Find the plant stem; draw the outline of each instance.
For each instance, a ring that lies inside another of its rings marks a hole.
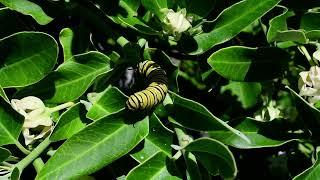
[[[2,163],[2,164],[9,167],[13,167],[13,165],[12,164],[5,161],[3,162]]]
[[[125,38],[122,36],[121,36],[116,40],[118,44],[122,47],[123,47],[128,43],[130,42]]]
[[[311,66],[315,66],[316,65],[314,61],[313,62],[312,58],[305,47],[301,45],[301,46],[298,47],[302,54],[306,57],[308,61]]]
[[[30,154],[30,151],[28,150],[22,145],[21,144],[19,141],[16,141],[15,144],[18,149],[22,152],[27,155]]]
[[[51,113],[56,112],[63,109],[73,106],[75,104],[72,102],[69,102],[62,104],[52,108],[48,108]]]
[[[172,158],[176,160],[180,158],[182,154],[181,150],[179,150]]]
[[[50,144],[51,143],[49,139],[49,137],[47,137],[44,141],[39,144],[32,152],[18,163],[14,166],[18,168],[20,172],[36,159]]]
[[[19,162],[19,158],[18,158],[14,156],[9,156],[11,157],[8,157],[7,161],[10,162]]]
[[[0,169],[9,170],[11,170],[11,167],[4,166],[0,166]]]
[[[39,173],[42,168],[44,167],[44,163],[42,159],[40,157],[38,158],[33,161],[33,165],[37,173]]]

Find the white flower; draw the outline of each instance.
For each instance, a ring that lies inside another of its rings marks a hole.
[[[23,126],[22,133],[25,139],[25,143],[26,145],[31,144],[35,141],[33,140],[39,139],[43,137],[48,133],[49,133],[53,124],[53,122],[51,118],[51,114],[50,110],[48,113],[47,109],[44,104],[39,98],[33,96],[29,96],[20,100],[16,99],[12,99],[11,102],[13,109],[14,109],[18,112],[25,117],[24,123]],[[34,129],[36,128],[39,133],[38,135],[30,134],[30,129]]]
[[[261,121],[271,121],[275,119],[283,117],[279,114],[281,114],[281,112],[276,106],[276,105],[275,101],[270,101],[267,107],[263,107],[260,111],[256,112],[255,115],[254,119]]]
[[[313,104],[320,100],[320,67],[316,66],[312,66],[309,71],[304,71],[299,73],[300,76],[298,84],[300,91],[299,95],[300,94],[302,96],[307,96],[308,98],[309,103]]]
[[[191,26],[190,22],[187,20],[186,15],[186,11],[187,10],[183,9],[178,12],[175,12],[171,9],[170,8],[167,12],[165,19],[164,17],[164,22],[166,26],[166,29],[168,33],[173,35],[178,36],[183,32],[187,31]]]
[[[313,53],[313,57],[315,59],[313,60],[320,61],[320,49],[319,49]]]
[[[22,133],[24,137],[26,146],[27,145],[32,144],[35,140],[43,138],[51,132],[53,128],[53,122],[51,116],[52,113],[60,110],[64,108],[70,107],[74,103],[66,103],[56,107],[52,108],[47,108],[42,101],[42,100],[36,97],[32,96],[28,96],[20,100],[16,99],[12,99],[11,102],[12,107],[18,112],[25,117],[24,124],[23,123]],[[35,134],[32,133],[37,133]]]

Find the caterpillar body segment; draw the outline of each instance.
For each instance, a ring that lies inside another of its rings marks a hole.
[[[163,101],[167,93],[168,89],[168,80],[166,74],[166,72],[157,64],[153,61],[148,60],[140,63],[139,63],[137,68],[140,75],[144,77],[147,84],[147,88],[143,90],[135,93],[129,97],[126,103],[128,109],[133,111],[142,110],[148,110],[154,107]]]

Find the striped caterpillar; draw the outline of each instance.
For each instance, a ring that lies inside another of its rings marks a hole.
[[[129,97],[126,103],[128,109],[132,111],[143,110],[148,110],[154,107],[163,101],[167,93],[168,89],[168,79],[166,75],[166,72],[157,64],[153,61],[148,60],[141,62],[138,65],[137,70],[138,68],[138,73],[144,77],[145,77],[148,86],[143,90],[135,93]]]

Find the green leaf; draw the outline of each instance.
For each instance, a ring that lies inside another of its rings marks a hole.
[[[260,83],[250,82],[232,82],[232,81],[228,83],[230,84],[221,87],[221,91],[222,93],[229,90],[230,92],[231,90],[231,94],[237,96],[238,101],[241,103],[243,108],[250,108],[256,105],[258,101],[259,97],[261,93],[261,85]]]
[[[99,75],[107,73],[110,69],[109,58],[105,55],[96,51],[93,51],[86,53],[73,56],[73,60],[68,60],[62,64],[53,72],[44,79],[36,84],[25,88],[17,92],[16,97],[23,97],[29,95],[33,95],[46,100],[51,103],[62,103],[75,100],[79,98],[91,85],[93,82]]]
[[[37,22],[38,23],[42,25],[45,25],[51,22],[53,19],[47,15],[46,14],[39,5],[27,0],[0,0],[0,4],[1,3],[11,9],[19,12],[23,14],[32,16]]]
[[[141,2],[144,7],[145,8],[153,13],[161,20],[164,18],[164,15],[162,11],[161,10],[169,7],[167,5],[167,0],[141,0]]]
[[[137,16],[137,12],[140,5],[140,0],[120,0],[119,4],[122,8],[126,9],[127,13],[128,11],[128,16]]]
[[[2,97],[7,103],[11,103],[10,102],[4,90],[1,86],[0,84],[0,97]]]
[[[319,23],[320,23],[319,19],[320,17],[320,13],[318,12],[309,12],[307,13],[301,17],[300,28],[301,29],[305,30],[305,33],[308,39],[309,38],[311,40],[319,40],[320,38],[320,27]]]
[[[209,30],[195,36],[194,39],[196,43],[196,46],[194,50],[191,54],[199,54],[203,53],[208,50],[214,46],[222,43],[227,41],[231,39],[239,33],[246,27],[261,17],[278,4],[281,0],[262,0],[264,1],[256,0],[243,0],[222,11],[222,12],[215,21],[207,25],[212,27],[208,27]]]
[[[59,39],[63,49],[64,62],[65,61],[72,58],[73,55],[72,50],[73,35],[74,36],[72,29],[68,28],[63,28],[65,29],[62,29],[59,35]]]
[[[278,41],[276,42],[281,42],[290,41],[302,44],[306,44],[308,41],[307,37],[303,31],[299,30],[286,30],[284,31],[278,31],[275,35],[274,37],[270,37],[269,41],[271,42]]]
[[[127,100],[127,96],[121,92],[118,88],[114,87],[109,87],[104,91],[102,92],[101,96],[93,105],[87,113],[86,115],[89,119],[93,120],[97,120],[105,116],[109,115],[118,111],[124,108],[125,108],[125,104]]]
[[[320,12],[309,12],[305,14],[301,17],[300,28],[306,31],[319,30],[320,30]]]
[[[16,167],[14,167],[11,173],[11,175],[10,179],[13,180],[19,180],[21,175],[20,172],[20,170]]]
[[[0,38],[3,38],[10,35],[21,31],[30,30],[30,28],[26,25],[24,21],[21,20],[21,17],[18,16],[21,14],[17,12],[9,9],[10,8],[0,8],[0,25],[1,29],[0,34]],[[14,22],[14,25],[12,25],[12,22]]]
[[[303,31],[297,30],[288,30],[286,19],[294,15],[292,12],[288,12],[288,8],[281,6],[277,6],[282,9],[282,11],[284,12],[270,20],[269,24],[269,28],[267,34],[267,39],[270,44],[270,42],[279,41],[291,41],[304,44],[308,42],[308,40],[305,35]]]
[[[187,128],[199,131],[208,131],[219,130],[230,131],[234,134],[245,140],[251,142],[244,134],[228,125],[228,124],[215,116],[204,106],[199,103],[182,97],[172,92],[170,94],[173,101],[173,105],[166,105],[171,118],[172,122],[184,127]]]
[[[17,140],[20,134],[24,120],[24,117],[14,110],[12,108],[9,104],[0,98],[0,145],[13,144],[17,143]]]
[[[155,30],[145,23],[140,19],[136,17],[124,17],[118,16],[116,17],[110,17],[115,23],[119,24],[124,27],[128,27],[137,31],[144,34],[153,35],[159,35],[161,34],[159,31]]]
[[[289,60],[289,56],[284,50],[277,48],[252,48],[240,46],[234,46],[230,47],[224,48],[214,53],[208,58],[208,62],[211,67],[219,74],[225,78],[230,80],[239,81],[262,81],[271,80],[280,76],[284,71],[287,66]]]
[[[293,178],[293,180],[315,180],[319,178],[320,176],[320,162],[319,157],[320,153],[320,149],[319,146],[316,150],[316,160],[314,164],[310,167],[304,171]]]
[[[185,152],[184,155],[184,157],[187,169],[187,179],[194,180],[199,180],[203,179],[201,173],[195,156],[190,152]]]
[[[11,156],[11,152],[8,150],[4,148],[0,147],[0,163],[4,161]]]
[[[159,152],[153,156],[152,157],[136,167],[130,171],[126,178],[128,180],[139,180],[143,179],[158,180],[162,179],[165,180],[170,180],[181,179],[175,174],[169,165],[170,165],[172,160],[168,158],[166,154],[162,152]]]
[[[57,43],[54,38],[47,34],[39,32],[21,32],[12,35],[0,40],[0,51],[2,55],[0,59],[0,83],[3,88],[14,87],[21,87],[29,85],[35,83],[39,81],[47,75],[54,67],[56,63],[58,54],[58,47]]]
[[[292,89],[290,87],[286,86],[286,87],[291,93],[298,101],[296,101],[303,105],[301,106],[304,107],[298,110],[305,111],[304,114],[312,117],[306,118],[307,121],[303,122],[305,123],[316,122],[319,126],[320,122],[320,110],[319,110],[313,106],[309,103],[302,97]],[[311,125],[311,128],[314,128],[314,125]]]
[[[143,143],[143,147],[140,151],[136,152],[134,152],[131,156],[140,163],[144,162],[159,151],[163,152],[167,156],[171,157],[171,146],[170,146],[173,142],[173,133],[163,125],[158,117],[153,113],[150,117],[149,120],[149,127],[150,131],[148,135],[145,139]]]
[[[107,116],[91,124],[78,133],[73,136],[66,141],[48,161],[35,179],[50,179],[54,178],[61,179],[76,179],[82,176],[90,174],[111,163],[126,154],[136,146],[141,141],[146,137],[149,131],[148,126],[148,118],[143,117],[139,117],[135,114],[131,114],[125,111],[121,111],[121,112]]]
[[[320,30],[311,30],[313,31],[309,31],[305,33],[306,37],[310,40],[319,40],[320,38]]]
[[[50,141],[54,142],[70,138],[70,137],[78,132],[84,128],[85,128],[86,124],[85,114],[85,110],[82,104],[78,103],[63,113],[60,117],[51,135],[50,136]]]
[[[262,122],[249,119],[246,119],[239,124],[235,128],[243,133],[250,139],[250,143],[249,143],[229,132],[223,131],[212,131],[209,133],[211,137],[223,143],[237,148],[244,149],[258,148],[271,147],[276,147],[298,139],[288,138],[289,134],[279,134],[283,131],[277,129],[276,123],[270,122]]]
[[[231,152],[224,144],[216,140],[208,138],[200,138],[188,144],[185,148],[185,150],[193,153],[197,158],[212,175],[218,175],[218,174],[224,179],[229,178],[233,178],[235,177],[237,173],[237,169],[235,160],[232,153]]]

